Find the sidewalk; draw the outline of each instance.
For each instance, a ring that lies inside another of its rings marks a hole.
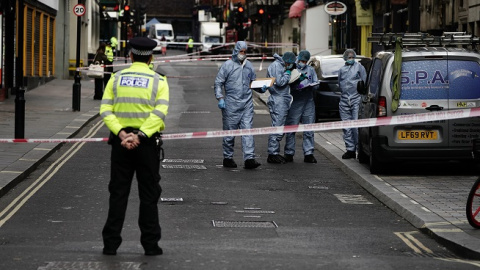
[[[477,177],[471,176],[456,178],[452,176],[420,177],[413,182],[410,177],[404,179],[400,176],[380,176],[371,174],[367,165],[361,164],[355,159],[342,160],[341,156],[345,151],[342,129],[332,131],[316,132],[315,137],[316,148],[376,198],[409,222],[417,228],[427,233],[448,247],[462,255],[474,259],[480,259],[480,232],[469,225],[465,213],[466,203],[469,191]],[[268,93],[256,95],[266,104],[268,97]]]
[[[341,156],[345,150],[341,130],[325,132],[316,132],[315,137],[317,149],[383,203],[416,227],[430,234],[449,247],[470,258],[480,259],[480,230],[473,229],[468,223],[465,216],[465,207],[467,195],[476,177],[464,177],[457,179],[451,176],[420,177],[414,181],[404,179],[400,176],[379,176],[370,174],[368,167],[355,160],[342,160]],[[73,80],[55,80],[25,93],[25,138],[36,139],[54,138],[58,139],[73,137],[81,128],[98,115],[100,101],[93,99],[94,85],[92,80],[84,78],[81,82],[81,111],[72,112],[72,96]],[[40,144],[28,143],[2,143],[0,147],[0,197],[22,180],[61,145],[60,143],[44,143]],[[3,102],[0,102],[0,138],[9,139],[14,137],[15,125],[15,97],[11,96]],[[266,104],[268,94],[256,94]]]
[[[25,93],[25,115],[24,134],[26,139],[63,139],[73,137],[81,128],[98,115],[100,104],[100,100],[93,100],[94,86],[93,79],[84,77],[81,81],[81,92],[80,111],[72,111],[73,89],[74,80],[54,80]],[[2,143],[0,147],[0,197],[22,180],[50,155],[60,147],[62,143]],[[0,104],[0,139],[13,139],[15,135],[15,96],[11,96]]]

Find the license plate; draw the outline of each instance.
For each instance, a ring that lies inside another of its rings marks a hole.
[[[436,130],[399,130],[397,133],[397,138],[400,140],[437,140],[438,138],[438,131]]]

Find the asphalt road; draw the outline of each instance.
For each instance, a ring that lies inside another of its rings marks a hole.
[[[10,218],[0,226],[0,269],[263,269],[474,269],[478,267],[459,258],[428,236],[419,231],[374,198],[324,156],[316,151],[317,164],[307,164],[297,155],[294,163],[279,165],[266,163],[267,136],[256,136],[256,155],[262,166],[255,170],[222,168],[221,139],[183,140],[165,141],[165,158],[161,170],[164,201],[160,203],[160,217],[163,236],[160,244],[164,250],[164,255],[156,257],[143,256],[137,222],[139,204],[136,185],[133,185],[123,235],[124,241],[116,256],[102,256],[101,231],[107,215],[110,147],[105,143],[93,143],[65,145],[11,192],[0,199],[0,211],[10,211]],[[221,129],[221,117],[212,89],[214,76],[221,62],[202,62],[162,65],[161,71],[172,77],[169,81],[171,97],[166,133],[201,131]],[[82,130],[78,137],[107,137],[108,131],[98,117]],[[263,103],[256,99],[254,127],[270,126],[270,118]],[[235,161],[241,165],[240,137],[236,139]],[[301,153],[301,138],[297,135],[297,153]],[[177,76],[206,76],[203,78],[174,78]],[[419,256],[415,249],[424,250]],[[261,63],[255,62],[257,69]]]

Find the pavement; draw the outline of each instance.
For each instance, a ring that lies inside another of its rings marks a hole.
[[[434,176],[405,177],[400,175],[371,175],[367,166],[353,159],[342,160],[341,155],[345,152],[341,129],[336,131],[320,132],[315,133],[316,150],[323,154],[380,201],[417,228],[429,234],[457,253],[472,259],[480,259],[480,231],[473,228],[468,224],[465,214],[465,206],[469,190],[476,178],[472,176]],[[25,93],[25,139],[62,139],[74,137],[82,127],[98,116],[100,101],[93,100],[94,86],[93,80],[84,78],[81,82],[81,94],[80,111],[72,111],[73,80],[54,80]],[[59,148],[63,143],[0,143],[0,197],[6,193],[25,178],[42,162]],[[0,139],[13,139],[15,132],[15,96],[0,102]],[[256,94],[265,104],[268,94]]]

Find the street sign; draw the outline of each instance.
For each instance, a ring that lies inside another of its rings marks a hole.
[[[76,16],[80,16],[79,17],[84,15],[86,11],[85,6],[82,4],[78,4],[74,6],[73,11]]]
[[[324,7],[325,12],[329,14],[330,15],[340,15],[346,12],[347,11],[347,7],[344,3],[337,1],[333,1],[326,3]]]

